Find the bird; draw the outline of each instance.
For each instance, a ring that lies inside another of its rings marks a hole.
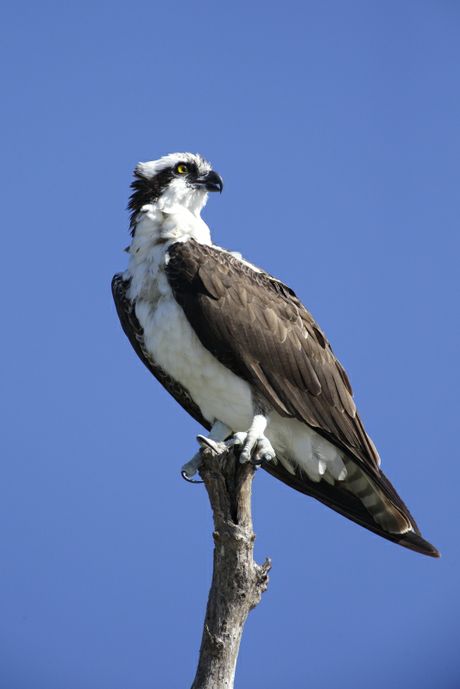
[[[412,515],[384,473],[377,449],[365,430],[355,404],[349,379],[319,325],[290,287],[239,254],[212,243],[210,229],[201,216],[210,193],[223,192],[223,179],[201,154],[175,153],[136,165],[129,204],[131,242],[127,269],[112,278],[112,292],[121,326],[141,361],[183,408],[208,431],[207,444],[225,443],[233,447],[241,463],[252,461],[289,486],[316,499],[347,518],[386,539],[424,555],[439,557],[439,551],[424,539]],[[199,468],[200,451],[183,468],[183,476],[190,480]]]

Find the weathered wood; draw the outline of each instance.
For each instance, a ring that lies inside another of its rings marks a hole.
[[[232,689],[241,638],[245,622],[249,613],[259,602],[268,584],[268,573],[272,564],[268,558],[261,566],[253,560],[254,536],[251,509],[251,490],[255,469],[250,463],[240,464],[231,451],[222,446],[222,453],[218,455],[207,449],[203,449],[203,463],[200,472],[209,496],[214,520],[214,553],[212,582],[209,594],[197,670],[192,689]]]

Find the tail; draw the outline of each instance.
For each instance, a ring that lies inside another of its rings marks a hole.
[[[344,481],[336,481],[332,484],[323,481],[313,482],[296,465],[294,474],[289,472],[280,461],[275,465],[267,463],[264,467],[268,472],[291,487],[306,495],[310,495],[342,515],[384,538],[412,550],[431,557],[440,557],[438,550],[422,537],[416,522],[390,482],[380,470],[379,475],[369,472],[351,459],[346,459],[347,477]]]

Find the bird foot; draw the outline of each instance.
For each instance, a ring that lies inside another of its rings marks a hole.
[[[197,472],[202,464],[201,450],[193,456],[191,460],[184,464],[181,469],[181,476],[187,481],[191,483],[202,483],[202,481],[194,480],[193,477]]]
[[[274,449],[270,442],[265,435],[252,436],[250,432],[238,432],[232,437],[233,445],[237,447],[241,447],[241,451],[239,455],[239,459],[240,463],[247,463],[249,461],[255,465],[260,465],[266,462],[271,462],[276,463],[276,454]]]
[[[202,435],[197,436],[197,439],[202,448],[209,448],[217,455],[232,447],[239,449],[239,459],[240,463],[245,463],[249,461],[256,465],[262,464],[263,462],[276,461],[276,454],[270,442],[264,435],[257,436],[251,438],[249,432],[236,432],[226,442],[218,442]]]
[[[198,472],[202,464],[202,449],[209,449],[216,455],[221,454],[229,445],[223,442],[218,442],[208,437],[198,434],[197,439],[201,449],[185,464],[181,467],[181,475],[186,480],[193,483],[202,483],[202,481],[193,480],[193,476]]]
[[[182,466],[181,473],[182,477],[186,480],[193,483],[203,483],[193,479],[202,464],[202,449],[206,449],[211,450],[213,454],[217,455],[221,454],[226,450],[233,447],[239,451],[239,460],[241,464],[250,462],[257,466],[261,465],[265,462],[277,462],[275,451],[269,440],[263,434],[257,435],[250,432],[236,432],[227,440],[223,442],[201,435],[197,435],[197,440],[201,448],[192,458],[192,459]]]

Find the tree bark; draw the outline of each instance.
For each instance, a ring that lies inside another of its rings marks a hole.
[[[200,474],[206,487],[213,513],[214,527],[214,549],[212,582],[209,594],[197,670],[192,689],[232,689],[241,638],[245,622],[249,613],[259,602],[268,585],[268,573],[272,564],[268,558],[261,566],[255,563],[253,557],[255,535],[253,531],[251,508],[251,491],[255,467],[250,463],[240,464],[231,450],[222,445],[222,451],[219,455],[206,448],[202,450],[203,458]]]

